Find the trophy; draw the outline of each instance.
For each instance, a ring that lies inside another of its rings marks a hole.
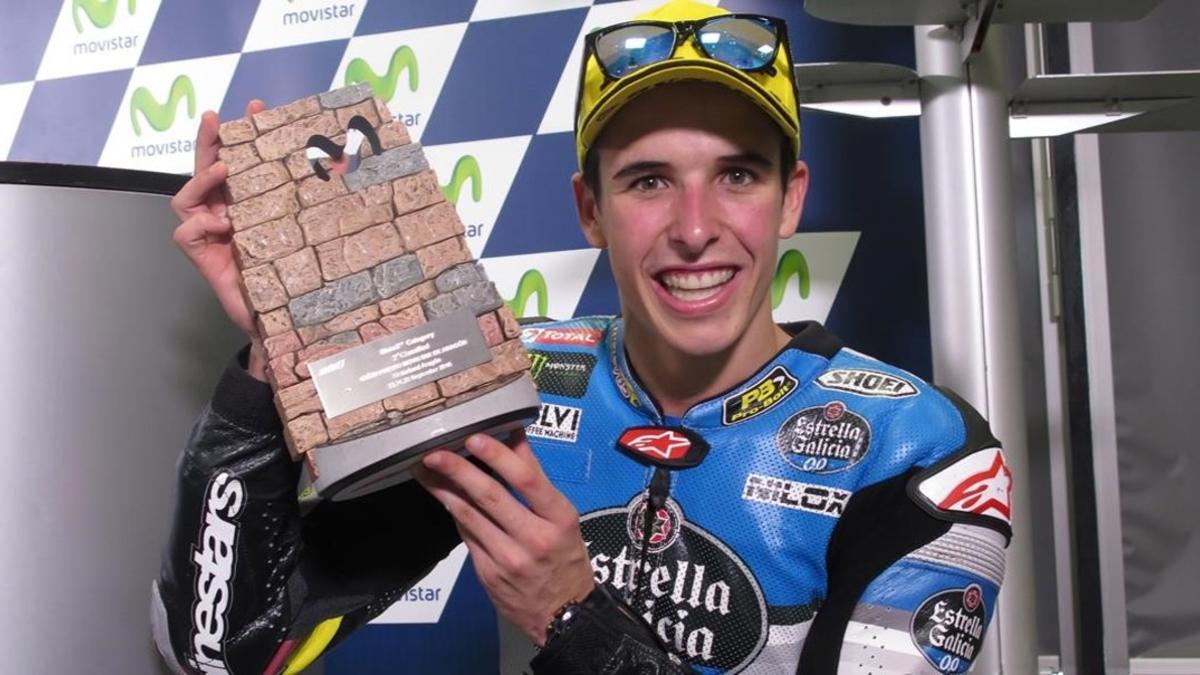
[[[420,148],[365,83],[334,90],[220,125],[218,157],[228,165],[225,195],[242,289],[264,343],[269,363],[267,373],[292,457],[305,462],[300,500],[353,498],[408,479],[411,465],[435,447],[461,450],[466,435],[482,431],[500,437],[532,421],[540,406],[516,319],[467,248],[463,226]]]

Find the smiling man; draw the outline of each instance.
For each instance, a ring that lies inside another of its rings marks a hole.
[[[507,445],[484,435],[467,439],[472,461],[443,450],[426,455],[414,481],[351,502],[323,504],[301,520],[295,506],[294,479],[262,379],[257,342],[227,371],[181,462],[179,515],[155,598],[159,649],[179,670],[254,672],[296,670],[384,608],[461,539],[503,622],[503,673],[963,673],[977,658],[1003,577],[1011,484],[1000,447],[979,415],[953,394],[848,348],[815,322],[778,326],[772,318],[769,290],[780,243],[798,227],[808,183],[784,22],[676,0],[642,17],[588,35],[575,122],[580,171],[572,181],[579,217],[588,242],[609,252],[623,315],[528,325],[525,334],[543,404],[538,420]],[[176,237],[237,321],[246,311],[222,275],[228,256],[221,239],[227,228],[204,198],[224,177],[207,156],[215,118],[202,124],[197,175],[175,202],[183,220]],[[193,556],[206,576],[197,582]]]

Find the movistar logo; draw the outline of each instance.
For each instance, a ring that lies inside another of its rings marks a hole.
[[[537,269],[531,269],[524,273],[518,283],[515,296],[510,300],[504,302],[518,319],[527,316],[527,307],[530,297],[537,296],[537,316],[548,316],[548,293],[546,283],[542,274]]]
[[[408,87],[411,92],[416,92],[419,86],[419,68],[415,52],[408,46],[401,46],[393,52],[386,74],[379,76],[363,58],[354,58],[347,67],[344,81],[347,86],[366,82],[370,86],[375,96],[387,101],[391,101],[396,91],[396,85],[402,71],[408,71]]]
[[[186,100],[189,120],[196,116],[196,94],[190,78],[185,75],[180,75],[172,83],[166,103],[161,105],[146,87],[138,87],[133,93],[130,100],[130,111],[131,123],[136,135],[141,136],[142,132],[138,117],[139,112],[156,131],[165,131],[174,123],[178,106],[181,100]]]
[[[779,261],[771,286],[771,300],[773,308],[778,308],[782,302],[787,288],[792,278],[795,277],[797,289],[802,299],[807,299],[811,289],[811,279],[806,258],[800,251],[792,249],[785,252]]]
[[[457,204],[463,184],[470,181],[472,201],[479,202],[482,197],[482,179],[481,170],[478,162],[473,155],[464,155],[458,159],[453,169],[450,182],[443,187],[446,200],[453,204]]]
[[[94,27],[102,29],[111,25],[115,18],[120,0],[72,0],[72,16],[77,32],[82,33],[84,29],[80,17],[81,10],[86,15]],[[128,12],[132,17],[136,10],[136,0],[127,0]]]

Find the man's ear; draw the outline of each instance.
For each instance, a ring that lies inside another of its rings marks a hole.
[[[585,182],[580,172],[576,172],[572,177],[572,186],[578,218],[585,238],[592,247],[603,249],[607,247],[607,243],[598,219],[598,201],[593,191]]]
[[[780,239],[786,239],[792,236],[797,230],[804,206],[810,178],[809,170],[805,162],[797,160],[788,180],[783,200],[782,217],[778,234]]]

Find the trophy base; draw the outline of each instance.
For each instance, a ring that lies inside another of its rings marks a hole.
[[[483,432],[499,438],[516,429],[525,427],[535,419],[541,406],[537,391],[528,377],[521,377],[492,391],[439,412],[361,438],[309,450],[320,473],[314,481],[306,470],[302,472],[299,490],[301,506],[312,506],[319,500],[342,501],[365,495],[411,479],[411,466],[430,450],[437,448],[451,449],[463,455],[462,442],[471,434]]]

